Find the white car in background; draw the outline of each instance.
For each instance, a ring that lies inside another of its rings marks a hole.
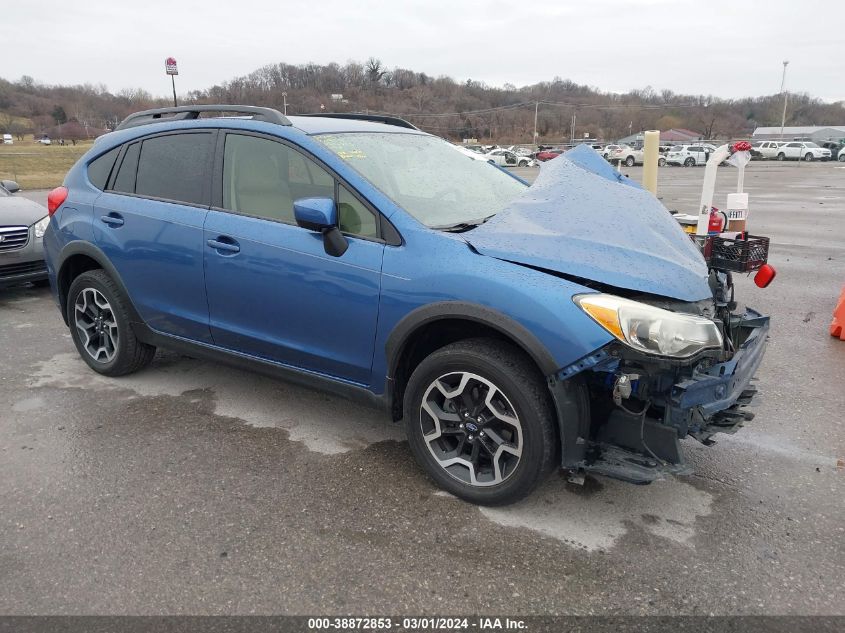
[[[609,160],[612,153],[616,150],[620,149],[622,146],[615,144],[609,144],[604,147],[601,152],[602,156],[607,160]]]
[[[681,145],[673,147],[666,153],[665,158],[667,163],[671,165],[682,165],[686,167],[693,167],[697,165],[705,165],[710,155],[717,148],[710,144],[693,144],[691,145]]]
[[[629,167],[636,165],[642,165],[644,160],[644,150],[640,148],[635,148],[628,146],[620,146],[609,154],[608,160],[614,163],[619,162],[624,164]],[[666,158],[662,155],[658,155],[658,166],[663,167],[666,163]]]
[[[517,166],[522,167],[535,166],[537,162],[528,156],[518,156],[515,152],[505,149],[497,149],[483,155],[486,160],[500,166],[507,167],[512,167]]]
[[[829,160],[831,156],[831,150],[823,148],[813,142],[789,142],[782,145],[778,148],[777,160],[781,161],[786,160],[803,160],[807,161],[820,160]]]
[[[759,141],[752,143],[752,148],[758,151],[763,159],[776,159],[778,154],[778,148],[784,143],[776,141]]]

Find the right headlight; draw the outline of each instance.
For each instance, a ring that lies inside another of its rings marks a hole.
[[[649,354],[682,358],[689,357],[705,349],[723,347],[722,335],[715,323],[707,318],[672,312],[638,302],[607,294],[584,294],[573,297],[574,301],[592,318],[620,341],[635,349]]]

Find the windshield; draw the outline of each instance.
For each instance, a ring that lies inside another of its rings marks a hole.
[[[526,185],[486,162],[475,160],[458,152],[447,142],[437,137],[419,134],[389,133],[343,133],[319,135],[315,137],[421,223],[431,227],[447,227],[465,223],[476,224],[497,213],[526,189]]]

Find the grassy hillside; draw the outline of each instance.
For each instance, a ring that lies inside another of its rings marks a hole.
[[[81,155],[92,145],[93,141],[77,142],[76,146],[70,145],[63,146],[55,145],[45,146],[35,142],[30,134],[22,141],[15,140],[13,145],[0,145],[0,179],[15,180],[24,189],[49,189],[60,185],[66,173]]]

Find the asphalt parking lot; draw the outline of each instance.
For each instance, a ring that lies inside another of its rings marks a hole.
[[[547,614],[845,614],[845,467],[845,391],[845,343],[828,336],[831,312],[845,280],[845,167],[840,164],[752,163],[746,172],[753,232],[771,236],[778,277],[769,289],[761,290],[745,277],[738,282],[738,299],[774,316],[770,345],[760,373],[757,418],[734,436],[721,437],[714,448],[684,442],[696,474],[638,487],[598,477],[577,488],[556,475],[528,500],[510,507],[484,510],[438,492],[413,462],[401,431],[378,414],[331,396],[168,353],[160,353],[150,369],[123,379],[105,379],[91,372],[78,357],[48,291],[27,286],[0,292],[0,614],[219,614],[283,613],[431,614],[462,613]],[[664,168],[660,172],[660,195],[668,207],[693,212],[697,206],[703,169]],[[733,168],[721,169],[716,207],[736,184]],[[623,170],[638,179],[640,168]],[[42,203],[47,192],[31,192]]]

